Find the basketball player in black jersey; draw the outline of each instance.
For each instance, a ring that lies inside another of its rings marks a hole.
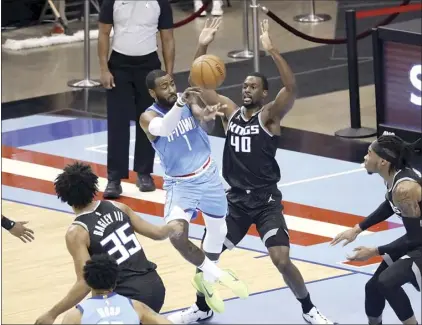
[[[354,254],[348,257],[349,260],[358,261],[364,261],[372,257],[382,255],[383,261],[365,287],[365,310],[370,325],[382,324],[382,314],[387,300],[402,324],[418,324],[408,297],[402,287],[405,283],[411,283],[417,290],[421,292],[422,255],[422,200],[421,196],[422,188],[422,179],[420,171],[412,168],[409,163],[415,144],[409,144],[393,134],[383,135],[371,144],[364,160],[365,167],[369,174],[377,173],[384,179],[387,189],[385,201],[370,215],[362,222],[354,227],[341,233],[334,238],[332,245],[345,241],[344,246],[354,241],[361,232],[387,219],[395,214],[401,217],[406,231],[405,235],[389,244],[377,247],[358,247],[354,249]]]
[[[332,324],[312,303],[301,273],[291,261],[289,254],[289,234],[283,214],[282,195],[277,186],[280,179],[280,170],[275,157],[281,131],[280,122],[292,107],[296,97],[296,86],[294,74],[286,62],[274,47],[270,39],[268,20],[261,22],[261,40],[263,47],[271,56],[279,72],[284,87],[280,90],[275,99],[264,105],[268,90],[268,82],[264,75],[256,73],[249,74],[244,81],[242,90],[243,106],[239,108],[232,100],[212,90],[202,90],[202,98],[207,105],[219,103],[225,105],[223,124],[226,130],[226,138],[223,156],[223,176],[231,188],[227,194],[229,213],[226,218],[228,231],[224,249],[232,249],[245,237],[251,225],[255,224],[261,238],[268,250],[272,261],[282,275],[286,283],[302,305],[303,317],[307,322],[314,324]],[[174,323],[189,323],[210,318],[213,314],[201,294],[197,292],[197,302],[188,309],[168,317]],[[196,57],[206,54],[208,46],[212,41],[220,23],[218,18],[207,22],[200,36]]]
[[[121,203],[109,201],[98,201],[94,200],[98,190],[98,177],[92,171],[89,165],[75,163],[66,167],[63,172],[56,178],[54,186],[58,197],[71,206],[76,216],[66,233],[66,246],[73,259],[77,280],[66,296],[37,320],[36,324],[52,324],[59,315],[78,304],[90,291],[83,277],[83,267],[93,254],[107,253],[117,260],[120,270],[115,291],[122,296],[142,302],[158,313],[164,303],[165,293],[165,287],[160,277],[156,271],[156,265],[147,259],[143,248],[136,237],[135,232],[139,234],[155,240],[163,240],[169,237],[169,226],[156,226],[149,223],[136,214],[127,206]]]

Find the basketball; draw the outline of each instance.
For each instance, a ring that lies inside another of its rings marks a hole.
[[[197,58],[193,63],[191,69],[191,81],[194,86],[200,87],[206,89],[216,89],[222,84],[225,79],[226,75],[226,70],[224,62],[218,57],[214,55],[207,54]]]

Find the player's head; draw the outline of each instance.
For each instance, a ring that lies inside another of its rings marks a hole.
[[[364,164],[366,169],[369,174],[378,173],[390,174],[396,171],[410,166],[410,161],[415,151],[415,147],[419,141],[411,144],[408,143],[399,137],[393,134],[384,134],[376,140],[372,142],[368,149],[368,152],[364,159]]]
[[[95,291],[110,291],[114,290],[116,283],[119,271],[118,265],[114,259],[107,254],[99,254],[97,255],[93,255],[90,260],[88,260],[84,266],[83,271],[83,276],[85,281],[90,288]]]
[[[173,77],[165,72],[161,70],[154,70],[149,72],[146,78],[146,85],[148,89],[150,94],[159,105],[166,108],[170,108],[174,105],[177,100],[177,91]]]
[[[90,166],[79,162],[74,163],[66,166],[61,174],[58,175],[54,183],[56,194],[60,200],[77,209],[82,209],[92,202],[98,191],[98,176],[94,174]]]
[[[243,83],[242,94],[243,106],[248,109],[253,109],[261,107],[263,103],[263,101],[266,97],[268,93],[268,89],[269,87],[267,78],[263,75],[259,73],[250,73],[246,78]]]

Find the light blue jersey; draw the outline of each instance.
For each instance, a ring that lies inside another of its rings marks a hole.
[[[182,109],[182,114],[178,125],[169,137],[158,137],[151,143],[159,156],[165,173],[163,188],[166,192],[165,214],[164,218],[167,223],[175,219],[184,219],[188,221],[195,215],[197,210],[202,211],[206,216],[213,218],[224,218],[227,213],[227,201],[224,189],[217,165],[210,157],[211,149],[208,135],[193,115],[189,107],[185,105]],[[165,115],[167,111],[155,104],[147,109],[155,112],[161,116]],[[184,211],[184,215],[173,212],[180,209]]]
[[[182,109],[182,114],[179,122],[177,126],[170,136],[164,137],[156,137],[152,144],[161,161],[161,165],[166,175],[171,177],[187,175],[192,173],[199,169],[207,160],[210,157],[211,151],[210,143],[207,134],[199,124],[199,122],[193,115],[189,107],[186,104]],[[161,116],[165,115],[167,111],[154,104],[146,110],[152,110]]]
[[[140,320],[136,312],[133,307],[131,300],[114,292],[104,296],[95,296],[84,301],[76,306],[82,314],[81,324],[140,324]]]

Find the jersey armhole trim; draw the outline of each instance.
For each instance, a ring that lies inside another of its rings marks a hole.
[[[411,181],[417,183],[418,183],[415,179],[408,177],[404,177],[400,179],[394,184],[394,185],[391,190],[391,193],[393,193],[398,184],[402,182],[403,181]]]
[[[82,227],[83,228],[89,233],[89,232],[88,228],[86,224],[80,221],[75,221],[71,223],[73,224],[71,225],[77,225]]]
[[[79,304],[74,307],[79,310],[79,311],[83,316],[84,311],[83,307]]]
[[[261,113],[262,113],[261,111],[258,115],[258,118],[259,124],[264,131],[271,137],[275,136],[264,126],[264,125],[261,119]]]
[[[240,107],[234,111],[229,117],[227,120],[227,127],[228,127],[232,119],[235,115],[241,108]],[[224,132],[227,133],[227,130]]]

